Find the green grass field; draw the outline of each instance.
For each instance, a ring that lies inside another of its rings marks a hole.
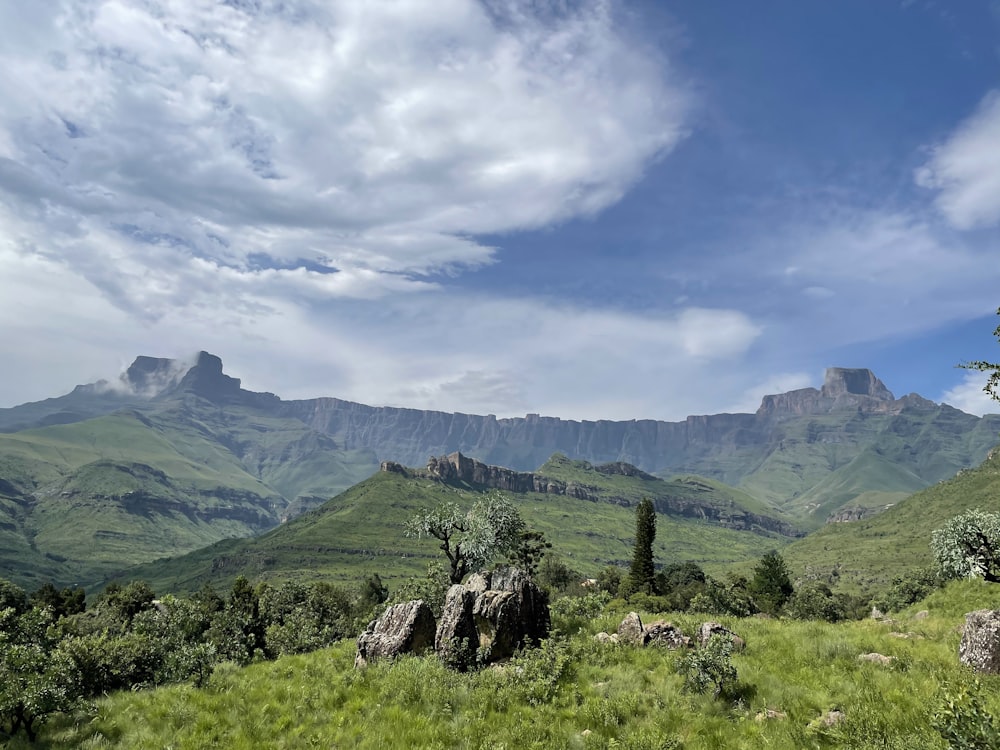
[[[1000,677],[980,677],[979,684],[957,661],[958,627],[966,610],[1000,606],[1000,586],[958,581],[887,623],[867,621],[837,624],[750,618],[721,620],[746,640],[746,651],[733,655],[739,682],[725,699],[684,692],[675,652],[596,643],[594,633],[615,628],[623,613],[607,613],[587,621],[556,620],[571,631],[508,664],[468,674],[451,673],[434,657],[410,657],[354,671],[354,643],[349,641],[318,652],[250,666],[221,665],[203,689],[181,684],[149,691],[120,693],[98,700],[92,712],[52,719],[35,747],[160,749],[353,748],[646,748],[800,750],[804,748],[905,749],[945,750],[946,745],[932,725],[935,712],[944,705],[946,695],[966,688],[978,692],[991,715],[1000,717]],[[687,615],[667,616],[691,633],[702,619]],[[875,652],[895,659],[885,666],[859,660],[859,655]],[[827,727],[819,719],[831,709],[844,713],[843,722]],[[10,748],[30,747],[16,739]],[[762,718],[769,709],[779,716]]]

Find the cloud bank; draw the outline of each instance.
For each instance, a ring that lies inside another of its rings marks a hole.
[[[321,298],[365,298],[426,289],[432,276],[491,263],[495,248],[478,243],[474,235],[530,229],[599,211],[618,200],[651,163],[682,139],[691,99],[661,56],[618,24],[610,4],[596,0],[569,6],[513,0],[412,0],[400,3],[177,0],[63,2],[51,6],[0,9],[0,24],[9,30],[0,61],[7,73],[0,82],[6,112],[0,125],[0,192],[9,212],[19,217],[21,250],[57,258],[94,283],[119,307],[152,319],[224,284],[237,299],[252,300],[260,292]]]

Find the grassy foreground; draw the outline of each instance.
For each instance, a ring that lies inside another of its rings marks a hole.
[[[720,618],[747,641],[746,650],[733,656],[740,683],[726,700],[684,692],[675,652],[595,642],[593,633],[615,629],[622,613],[605,613],[592,620],[560,616],[556,623],[571,632],[501,667],[468,674],[451,673],[436,658],[408,658],[358,671],[353,670],[354,644],[350,641],[309,655],[283,658],[242,669],[223,664],[202,689],[181,685],[141,692],[116,694],[98,701],[95,712],[53,719],[34,746],[17,739],[9,747],[156,748],[504,748],[770,748],[947,748],[931,722],[945,695],[965,687],[974,690],[994,717],[1000,716],[1000,677],[974,677],[957,663],[958,627],[966,610],[1000,607],[1000,586],[968,581],[954,583],[889,623],[870,621],[837,623]],[[824,727],[818,719],[831,708],[841,710],[846,718],[836,726]],[[670,618],[691,634],[703,618],[680,614]],[[888,667],[857,659],[872,651],[896,658]],[[768,709],[785,716],[761,718]]]

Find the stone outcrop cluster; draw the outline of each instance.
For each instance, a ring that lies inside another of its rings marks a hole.
[[[699,628],[696,638],[696,642],[684,634],[679,627],[665,620],[658,620],[647,625],[643,623],[638,613],[630,612],[623,620],[614,634],[598,633],[595,639],[603,643],[624,643],[641,647],[651,646],[672,649],[688,648],[696,645],[700,648],[706,646],[711,638],[716,635],[729,638],[735,651],[742,651],[745,647],[745,640],[719,623],[712,621],[706,621]]]
[[[450,665],[461,670],[510,658],[519,648],[537,646],[550,632],[550,616],[547,597],[531,580],[527,573],[517,568],[509,567],[494,571],[474,574],[463,584],[452,585],[447,594],[441,617],[436,620],[428,605],[420,599],[391,606],[358,637],[355,666],[360,668],[371,662],[407,653],[420,654],[433,650]]]

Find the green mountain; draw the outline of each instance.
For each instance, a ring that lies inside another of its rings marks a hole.
[[[185,552],[218,540],[257,534],[316,506],[375,472],[381,460],[422,467],[430,457],[460,453],[522,473],[540,466],[555,480],[566,467],[547,460],[560,453],[572,471],[628,464],[639,468],[648,483],[660,476],[673,484],[672,504],[659,510],[741,530],[756,525],[781,534],[821,527],[827,520],[866,517],[983,459],[1000,432],[1000,415],[979,418],[911,394],[897,400],[870,371],[832,368],[823,387],[765,397],[756,413],[695,416],[676,423],[649,420],[580,422],[532,415],[516,419],[369,406],[328,398],[286,402],[272,394],[242,390],[239,380],[224,374],[221,360],[202,351],[192,363],[140,356],[117,381],[79,386],[67,395],[0,411],[0,574],[30,585],[49,579],[69,583],[100,576],[127,565]],[[616,496],[615,474],[596,471],[588,491],[596,501]],[[723,489],[734,505],[713,504]],[[618,499],[629,504],[636,498],[626,493]]]
[[[541,531],[570,566],[585,575],[594,575],[609,564],[625,564],[631,557],[635,527],[635,505],[642,496],[651,497],[659,515],[654,550],[658,562],[693,561],[711,567],[754,558],[791,540],[792,528],[779,513],[763,514],[764,508],[740,491],[690,477],[673,481],[661,480],[624,463],[597,467],[556,455],[536,472],[524,473],[486,465],[457,454],[432,460],[427,469],[410,469],[391,462],[383,463],[381,471],[314,510],[256,538],[224,541],[189,554],[122,571],[121,579],[140,578],[149,581],[157,591],[191,591],[207,582],[224,588],[238,575],[266,579],[357,579],[373,571],[387,580],[424,573],[430,561],[442,559],[435,540],[406,538],[403,523],[418,512],[448,500],[469,506],[484,492],[500,487],[511,497],[529,525]]]
[[[803,576],[832,581],[846,587],[881,587],[891,582],[892,578],[933,564],[930,542],[931,533],[951,518],[973,508],[1000,513],[1000,450],[993,452],[979,467],[960,471],[954,477],[917,493],[897,503],[880,515],[855,522],[829,524],[785,548],[782,553],[792,569]]]
[[[0,435],[0,575],[30,587],[51,579],[65,585],[95,580],[122,567],[203,547],[224,538],[249,536],[277,526],[283,518],[317,504],[372,473],[378,466],[372,451],[342,449],[330,438],[292,419],[271,416],[252,402],[228,398],[216,388],[206,386],[202,370],[216,371],[206,382],[221,383],[221,361],[204,354],[200,363],[160,396],[103,416]]]

